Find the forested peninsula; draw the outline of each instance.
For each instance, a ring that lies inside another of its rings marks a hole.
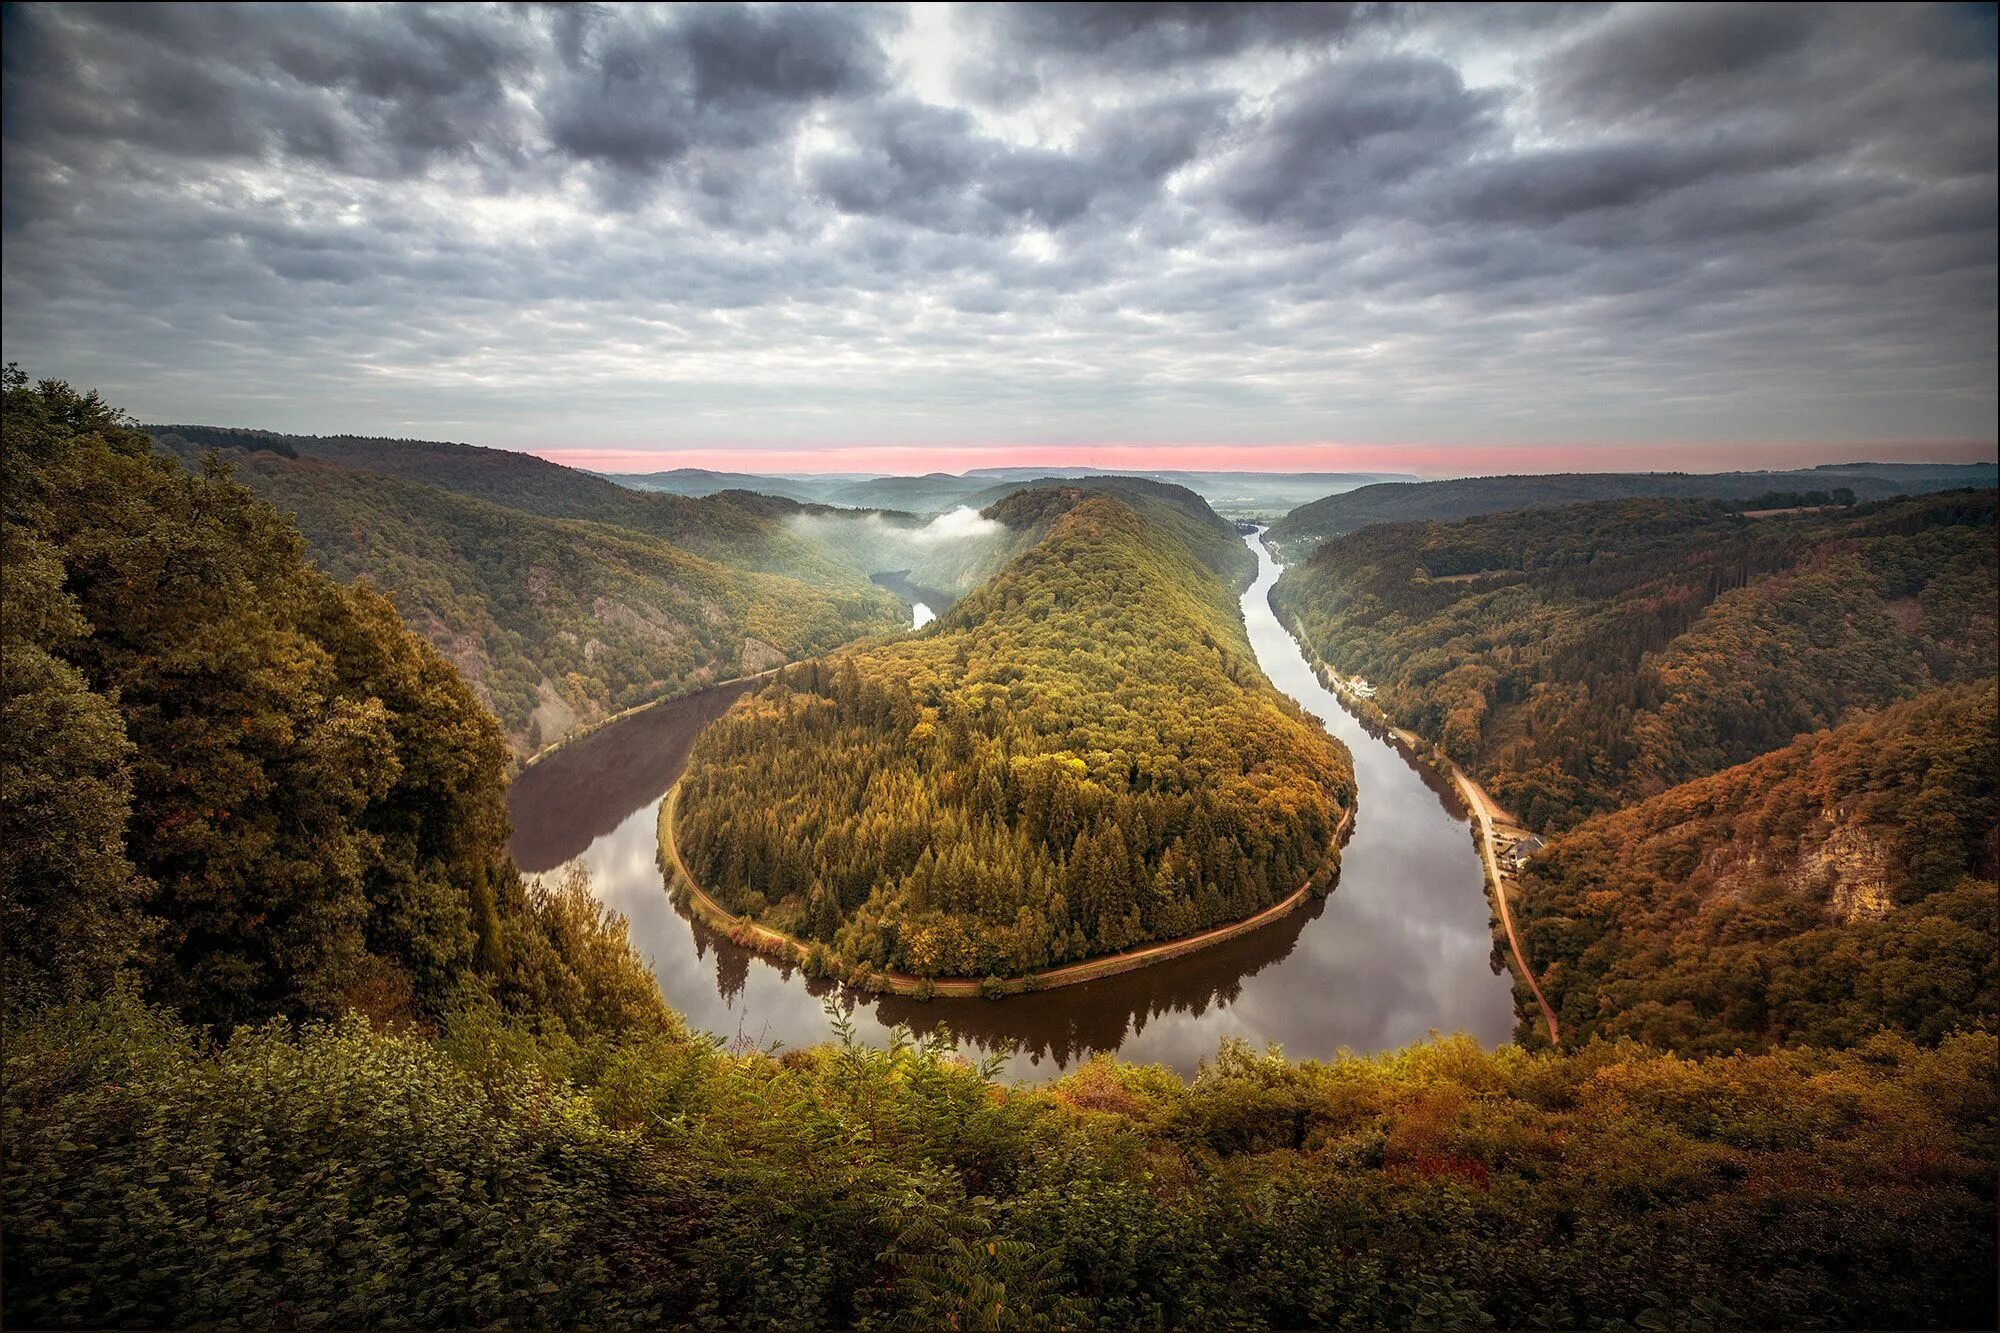
[[[1219,570],[1234,570],[1241,543],[1220,519],[1197,524],[1179,511],[1070,488],[1016,493],[990,512],[1011,525],[1045,524],[1043,537],[925,634],[843,651],[787,671],[713,725],[698,742],[678,800],[677,841],[697,882],[730,911],[814,946],[817,968],[890,970],[925,977],[1006,977],[1196,932],[1254,914],[1308,885],[1324,892],[1337,871],[1339,827],[1355,793],[1344,750],[1262,678]]]

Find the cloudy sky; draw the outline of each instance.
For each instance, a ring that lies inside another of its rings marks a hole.
[[[665,466],[917,470],[1020,461],[1166,466],[1388,467],[1437,473],[1578,465],[1715,468],[1872,457],[1993,458],[1996,432],[1996,100],[1994,7],[1077,6],[636,8],[8,6],[4,36],[4,345],[8,360],[102,389],[145,419],[470,440],[618,470]]]

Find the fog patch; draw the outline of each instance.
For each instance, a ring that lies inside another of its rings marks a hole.
[[[1005,525],[986,517],[977,510],[965,505],[961,505],[936,517],[928,524],[910,535],[910,540],[921,546],[929,547],[975,539],[989,539],[999,536]]]
[[[989,562],[1005,549],[1008,527],[968,506],[960,506],[926,521],[910,516],[891,516],[876,512],[846,514],[802,513],[788,520],[793,532],[864,574],[903,572],[913,583],[961,593],[989,569]]]

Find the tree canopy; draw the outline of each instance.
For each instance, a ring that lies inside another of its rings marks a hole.
[[[7,797],[0,866],[10,996],[21,1003],[92,993],[130,964],[151,995],[189,1018],[222,1028],[277,1016],[332,1016],[354,1007],[389,1018],[436,1014],[454,1002],[498,992],[539,1004],[567,962],[528,972],[563,922],[543,911],[505,853],[504,748],[498,727],[448,661],[401,625],[390,602],[364,585],[342,585],[310,566],[297,531],[211,460],[192,473],[152,450],[152,439],[99,399],[54,380],[31,385],[11,370],[5,390],[6,516],[5,737],[0,746]],[[632,1013],[664,1013],[649,987]]]

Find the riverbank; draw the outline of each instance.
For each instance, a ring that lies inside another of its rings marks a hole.
[[[925,978],[902,972],[862,968],[840,979],[861,990],[915,998],[994,998],[1081,984],[1179,958],[1244,935],[1289,915],[1310,898],[1309,885],[1302,885],[1291,895],[1254,915],[1189,936],[1088,959],[1019,977]],[[680,786],[678,780],[662,800],[658,822],[660,866],[676,903],[735,943],[787,963],[804,966],[813,949],[808,943],[727,911],[700,886],[683,862],[675,836],[674,821]],[[1343,846],[1353,831],[1354,806],[1347,807],[1336,834],[1336,847]]]
[[[1533,996],[1543,1018],[1551,1047],[1559,1044],[1559,1023],[1528,961],[1513,919],[1506,878],[1498,865],[1495,825],[1503,825],[1517,836],[1528,832],[1497,806],[1478,784],[1435,745],[1413,732],[1395,725],[1375,701],[1357,694],[1348,678],[1325,661],[1297,623],[1286,626],[1323,683],[1356,718],[1391,738],[1414,760],[1426,764],[1448,777],[1464,801],[1473,824],[1475,840],[1479,848],[1487,892],[1506,942],[1515,975]]]
[[[733,686],[741,686],[773,676],[785,667],[781,666],[749,675],[708,682],[694,688],[659,696],[597,720],[522,759],[514,772],[518,774],[534,766],[552,755],[613,725],[662,706],[691,699],[708,691]]]

